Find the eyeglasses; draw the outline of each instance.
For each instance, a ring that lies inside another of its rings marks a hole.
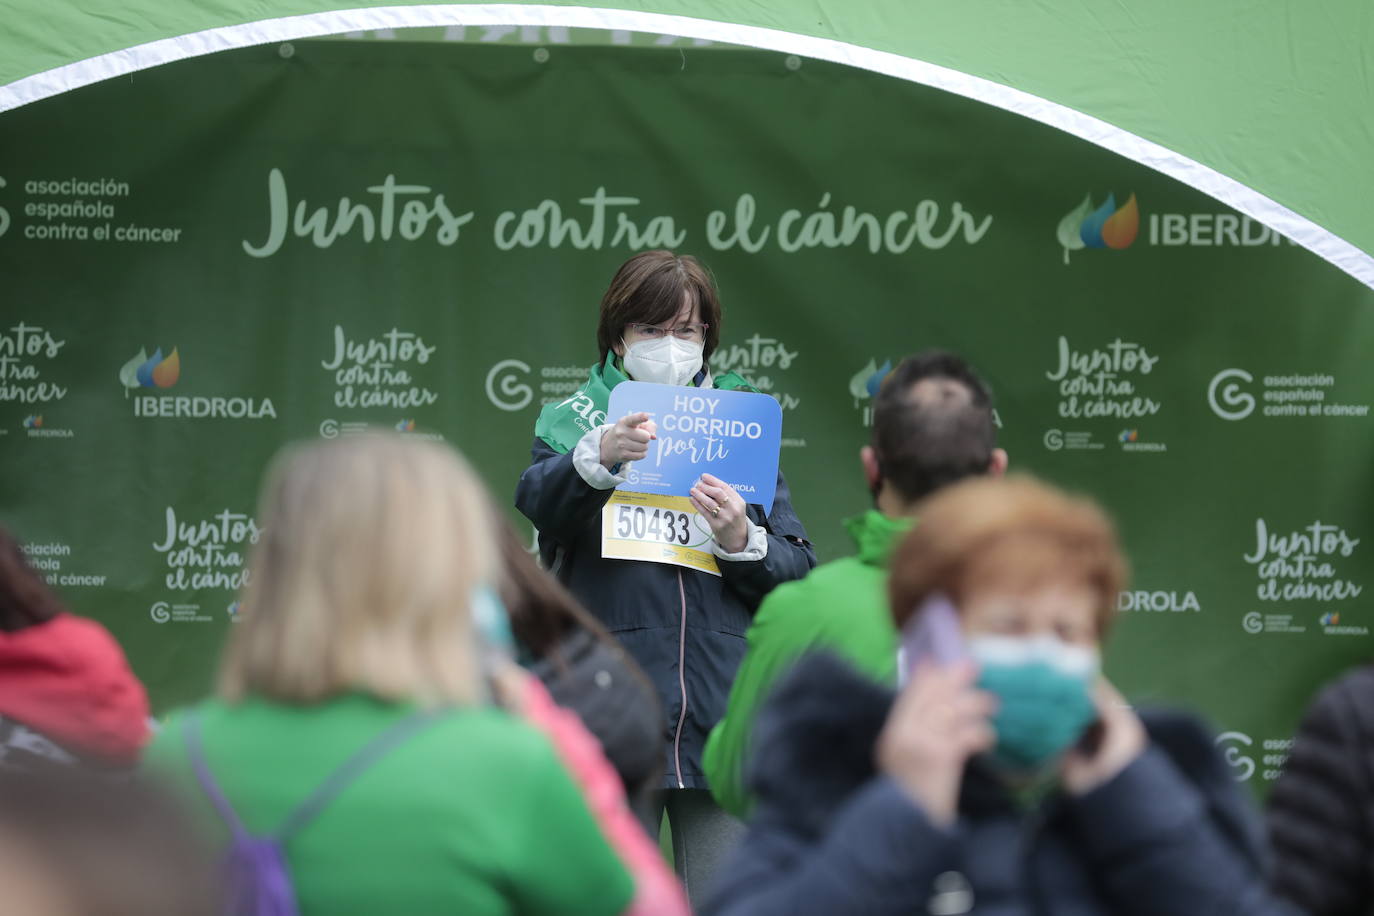
[[[627,328],[641,337],[650,340],[659,340],[670,334],[680,340],[697,343],[703,341],[709,325],[704,323],[683,325],[671,328],[665,328],[653,325],[636,323],[628,323]]]

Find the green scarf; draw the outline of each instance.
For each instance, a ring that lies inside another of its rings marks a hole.
[[[619,367],[614,353],[608,353],[604,363],[591,368],[588,379],[574,394],[561,402],[544,406],[536,422],[535,435],[559,453],[566,453],[572,450],[583,436],[596,427],[608,422],[607,411],[611,389],[629,379]],[[739,375],[732,372],[712,377],[713,387],[717,389],[756,391],[754,387]]]

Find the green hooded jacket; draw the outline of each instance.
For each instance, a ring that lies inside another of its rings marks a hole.
[[[761,604],[747,633],[747,650],[730,692],[726,713],[710,733],[704,752],[704,769],[714,797],[723,808],[741,818],[747,815],[751,803],[744,786],[743,771],[755,718],[774,686],[798,657],[810,650],[825,648],[837,653],[880,682],[895,684],[898,638],[890,616],[886,592],[886,564],[893,549],[914,523],[914,518],[891,519],[874,509],[846,521],[846,527],[858,546],[858,554],[819,566],[803,579],[778,586]]]

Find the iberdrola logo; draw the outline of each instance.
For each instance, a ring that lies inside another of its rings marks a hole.
[[[1114,195],[1110,193],[1101,206],[1094,208],[1090,194],[1085,196],[1081,204],[1063,218],[1058,225],[1057,238],[1064,251],[1064,264],[1069,264],[1069,252],[1089,248],[1126,249],[1136,240],[1139,227],[1139,212],[1136,197],[1133,192],[1124,205],[1118,209]]]
[[[164,358],[162,351],[159,347],[150,359],[144,348],[120,369],[119,378],[125,389],[126,399],[130,389],[143,388],[170,388],[178,382],[180,371],[179,351],[174,347],[170,354]]]
[[[870,400],[875,396],[883,380],[892,368],[891,360],[887,358],[880,367],[871,357],[866,366],[850,378],[849,390],[855,401],[855,406],[859,407],[861,401]]]

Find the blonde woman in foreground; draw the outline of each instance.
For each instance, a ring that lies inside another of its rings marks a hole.
[[[500,564],[487,497],[464,460],[441,445],[389,437],[368,437],[292,447],[277,459],[268,476],[258,517],[265,528],[253,555],[242,615],[222,659],[216,696],[173,718],[149,751],[148,767],[178,783],[226,851],[231,913],[621,914],[631,906],[636,883],[599,826],[549,738],[520,717],[529,681],[500,652],[505,612],[493,596]]]

